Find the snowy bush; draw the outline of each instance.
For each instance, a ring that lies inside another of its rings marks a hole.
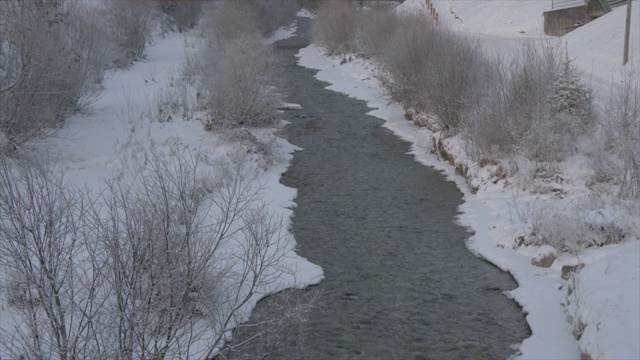
[[[238,37],[249,34],[259,34],[260,30],[258,27],[258,15],[255,10],[248,1],[241,1],[223,0],[214,5],[209,6],[205,11],[204,26],[204,34],[209,45],[214,48],[225,44]]]
[[[479,92],[484,70],[487,65],[481,50],[473,39],[435,26],[421,16],[412,15],[402,18],[393,38],[388,43],[383,55],[383,69],[380,75],[383,84],[394,99],[421,112],[431,113],[449,134],[455,134],[459,129],[462,115],[474,105]]]
[[[400,26],[400,21],[390,7],[385,5],[375,5],[371,7],[372,8],[361,11],[357,19],[355,39],[357,52],[369,58],[378,59],[383,52],[388,46]]]
[[[325,48],[329,54],[333,54],[338,55],[353,52],[356,48],[354,38],[357,15],[356,11],[349,1],[335,0],[328,0],[320,5],[317,11],[317,18],[314,20],[312,32],[314,41]]]
[[[477,158],[492,159],[496,160],[505,156],[523,155],[533,161],[547,162],[560,160],[575,150],[577,141],[593,123],[593,116],[590,91],[580,83],[578,74],[569,60],[561,61],[558,49],[548,44],[523,43],[509,61],[498,57],[492,59],[492,65],[487,73],[483,96],[465,116],[464,125],[464,135],[473,150],[471,154]]]
[[[202,76],[202,85],[208,113],[208,117],[205,123],[205,129],[210,130],[217,127],[228,128],[247,126],[261,126],[273,124],[276,120],[276,112],[279,105],[279,98],[275,86],[275,67],[276,63],[272,47],[264,42],[261,36],[256,34],[245,34],[237,37],[232,41],[207,51],[207,57],[204,62],[207,73]]]
[[[14,0],[0,2],[0,109],[0,131],[13,149],[29,140],[43,136],[46,131],[60,124],[66,115],[90,102],[100,89],[103,73],[109,64],[112,46],[103,38],[104,24],[98,16],[95,9],[81,2],[61,0]]]
[[[382,69],[379,75],[383,85],[393,98],[407,107],[416,106],[419,100],[416,89],[420,87],[422,70],[428,66],[428,59],[425,55],[431,47],[431,43],[435,41],[433,25],[419,16],[408,16],[403,18],[403,25],[398,28],[390,42],[388,47],[384,49],[382,60]]]
[[[107,19],[109,23],[110,34],[114,42],[119,46],[121,54],[117,60],[117,64],[123,66],[129,65],[131,61],[144,58],[146,45],[150,38],[153,29],[153,25],[155,17],[156,2],[153,0],[138,0],[134,1],[126,0],[109,0],[104,3]]]
[[[625,213],[629,213],[637,216],[638,212],[637,206],[623,204],[616,209],[609,210],[607,214],[600,210],[596,211],[586,211],[588,204],[582,204],[582,206],[572,206],[561,211],[553,209],[535,209],[528,212],[519,213],[521,221],[528,224],[525,236],[521,238],[521,245],[543,246],[548,245],[560,251],[578,254],[588,247],[601,246],[620,243],[631,238],[632,234],[637,231],[637,227]]]
[[[300,5],[296,1],[288,0],[255,0],[253,5],[258,15],[258,27],[262,33],[266,36],[270,35],[280,27],[292,24],[299,9],[300,9]]]
[[[604,176],[616,178],[620,184],[620,196],[633,198],[640,196],[640,76],[638,72],[638,67],[630,66],[623,70],[621,83],[613,86],[606,108],[604,117],[605,131],[604,149],[615,157],[604,161],[608,162],[605,167],[601,166],[596,167],[596,171],[608,172]],[[616,158],[621,159],[619,166]]]
[[[215,35],[219,42],[223,42],[227,39],[232,39],[242,34],[251,33],[260,33],[266,37],[282,26],[290,25],[293,21],[300,7],[296,1],[286,0],[246,0],[242,1],[232,0],[222,0],[207,9],[206,24],[207,33]]]
[[[595,244],[594,234],[588,225],[582,219],[558,212],[550,214],[540,214],[536,222],[533,223],[525,240],[524,245],[531,245],[538,246],[549,245],[558,250],[575,254],[579,253],[584,249]]]
[[[192,1],[176,1],[164,2],[161,4],[162,10],[172,18],[173,22],[179,31],[182,31],[186,29],[193,28],[197,23],[202,13],[202,9],[203,1],[194,0]]]
[[[276,82],[275,71],[276,62],[272,46],[265,43],[257,26],[258,16],[250,7],[250,2],[224,1],[214,7],[210,7],[206,13],[205,44],[201,59],[197,62],[202,68],[198,81],[204,107],[208,114],[205,124],[206,129],[269,125],[274,123],[279,102],[277,90],[274,86]]]

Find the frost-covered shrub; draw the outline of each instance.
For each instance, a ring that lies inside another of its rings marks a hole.
[[[290,25],[294,20],[297,13],[300,8],[298,2],[290,0],[254,0],[253,6],[258,15],[258,27],[264,35],[270,35],[280,27]]]
[[[286,0],[221,0],[216,3],[206,11],[206,25],[207,31],[214,34],[221,41],[234,38],[240,34],[253,33],[260,33],[263,35],[269,35],[282,26],[288,25],[292,23],[300,7],[296,1]]]
[[[201,83],[209,115],[204,127],[208,130],[218,127],[259,126],[273,124],[276,119],[276,111],[279,104],[279,99],[274,85],[275,81],[274,71],[276,62],[272,47],[264,42],[261,36],[257,34],[245,34],[237,36],[234,40],[206,51],[204,65],[207,71],[202,77]]]
[[[569,60],[560,61],[558,49],[547,44],[526,43],[521,45],[516,54],[510,59],[494,58],[490,69],[487,74],[482,97],[465,117],[464,123],[465,129],[464,134],[473,149],[472,155],[481,158],[497,158],[513,155],[523,155],[534,161],[556,161],[562,159],[573,150],[578,139],[589,127],[593,122],[590,90],[580,83],[579,76]]]
[[[178,1],[164,2],[161,4],[162,10],[172,18],[175,25],[178,29],[180,31],[194,27],[200,18],[202,10],[203,1],[192,0],[190,1]]]
[[[43,136],[46,131],[59,125],[65,116],[90,102],[99,91],[103,73],[109,64],[110,46],[103,37],[104,25],[94,9],[83,2],[60,0],[17,0],[0,2],[0,131],[3,135],[4,150],[15,148],[29,140]]]
[[[391,7],[383,5],[375,5],[368,9],[363,9],[357,18],[355,40],[358,53],[370,58],[377,59],[388,46],[396,32],[400,26],[400,20],[393,11]]]
[[[274,285],[274,269],[279,269],[290,243],[279,217],[267,212],[260,200],[261,187],[255,179],[247,154],[214,167],[205,164],[206,155],[191,150],[178,140],[160,146],[147,146],[117,173],[96,196],[65,181],[61,168],[49,168],[40,158],[0,159],[0,289],[3,301],[3,316],[8,313],[12,321],[3,321],[0,327],[0,353],[4,359],[211,359],[231,346],[226,340],[248,313],[248,304]],[[260,326],[271,340],[284,321],[291,327],[304,322],[306,311],[300,301],[287,297],[290,306],[250,324],[252,328]],[[250,358],[264,358],[273,347],[269,347]],[[257,340],[248,339],[243,344],[250,344]],[[234,344],[233,351],[243,345]]]
[[[403,24],[395,33],[387,48],[385,48],[382,57],[382,69],[378,75],[384,87],[396,101],[400,102],[407,106],[417,107],[419,101],[417,91],[423,79],[422,70],[429,66],[428,57],[424,55],[431,49],[435,40],[433,25],[419,16],[408,16],[403,19]]]
[[[209,113],[204,125],[207,130],[218,128],[230,128],[246,126],[260,126],[274,123],[276,119],[276,111],[279,104],[279,99],[275,86],[276,80],[274,71],[276,62],[272,46],[265,43],[257,26],[258,16],[250,7],[252,2],[242,1],[223,1],[209,8],[205,14],[205,45],[200,60],[194,63],[201,67],[200,75],[196,77],[201,95],[201,106]]]
[[[354,38],[357,15],[356,11],[349,1],[339,0],[329,0],[320,5],[317,11],[317,18],[314,20],[312,32],[314,41],[325,48],[329,54],[338,55],[353,52],[356,48]]]
[[[222,46],[238,37],[251,34],[256,35],[260,34],[259,25],[258,15],[249,1],[240,1],[224,0],[211,5],[205,10],[204,17],[204,35],[209,49],[214,49],[217,47]]]
[[[434,119],[450,134],[456,133],[460,126],[461,116],[475,103],[477,95],[481,90],[480,85],[486,65],[486,61],[476,41],[469,37],[457,34],[445,29],[437,28],[421,16],[414,15],[402,18],[393,38],[389,42],[382,55],[383,69],[379,76],[383,84],[393,98],[408,107],[434,115]]]
[[[638,227],[635,223],[640,209],[637,204],[627,203],[621,203],[607,209],[589,210],[594,204],[582,203],[561,210],[545,208],[527,211],[519,211],[520,220],[528,224],[525,236],[520,239],[520,245],[529,245],[538,246],[549,245],[560,251],[577,254],[589,247],[617,244],[633,238],[633,234],[638,232]]]
[[[137,59],[144,58],[146,45],[151,35],[152,30],[155,17],[156,2],[152,0],[138,0],[134,1],[126,0],[110,0],[104,2],[107,18],[110,25],[111,36],[113,40],[120,48],[120,55],[116,63],[121,66],[125,66]]]
[[[620,184],[620,195],[624,197],[640,197],[640,77],[637,66],[629,66],[622,71],[621,83],[613,85],[606,108],[604,118],[604,146],[603,150],[611,155],[604,162],[606,166],[597,166],[595,171],[604,171],[609,173],[605,176],[616,179]]]

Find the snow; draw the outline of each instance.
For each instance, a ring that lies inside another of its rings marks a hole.
[[[302,106],[298,104],[292,103],[282,102],[280,106],[280,110],[301,110],[302,108]]]
[[[92,106],[87,115],[78,115],[69,119],[57,138],[49,144],[47,151],[52,154],[58,154],[59,164],[65,168],[68,180],[81,185],[87,185],[97,190],[102,188],[104,180],[110,178],[113,170],[127,161],[126,157],[137,151],[142,151],[153,143],[159,145],[177,142],[190,149],[200,151],[212,159],[219,158],[224,159],[242,149],[239,144],[229,144],[217,135],[204,131],[201,121],[181,121],[161,122],[153,121],[149,114],[153,113],[159,93],[172,86],[172,80],[178,76],[187,54],[197,49],[188,45],[196,43],[195,34],[168,33],[166,37],[148,48],[146,61],[135,64],[127,70],[112,72],[105,84],[105,88],[99,100]],[[289,228],[296,191],[279,183],[280,176],[285,172],[297,148],[283,139],[277,139],[276,149],[281,152],[278,163],[267,166],[258,179],[263,188],[264,202],[271,205],[269,210],[284,217],[284,228]],[[283,278],[279,290],[289,287],[302,288],[319,282],[323,279],[322,270],[317,266],[296,255],[293,242],[286,257],[288,263],[280,265],[284,268],[296,269],[295,278]],[[293,27],[277,32],[278,37],[291,36]],[[257,131],[253,135],[260,137],[261,133]],[[268,132],[261,136],[274,136]],[[288,106],[295,107],[295,103]]]
[[[636,241],[611,246],[593,251],[589,251],[581,256],[581,261],[587,265],[575,276],[576,290],[570,297],[569,312],[575,318],[580,318],[585,326],[580,345],[582,351],[589,354],[598,359],[637,359],[640,352],[640,333],[634,323],[640,321],[640,306],[637,301],[640,297],[640,267],[636,258],[640,252],[640,242]],[[601,338],[606,336],[606,342]],[[627,289],[622,293],[620,289]]]
[[[312,13],[312,12],[305,8],[302,8],[297,14],[298,17],[301,17],[313,19],[317,16],[316,15]]]
[[[556,42],[567,46],[569,53],[585,76],[588,85],[593,83],[597,91],[606,90],[612,81],[619,78],[622,62],[624,30],[626,15],[626,5],[614,8],[610,13],[574,30],[560,38],[545,36],[543,29],[544,23],[542,13],[551,9],[551,1],[527,0],[432,0],[433,5],[439,14],[439,21],[444,25],[459,31],[478,36],[481,41],[490,48],[501,51],[510,50],[522,40],[531,39]],[[636,0],[632,7],[632,21],[630,41],[630,62],[640,62],[640,26],[638,22],[640,18],[640,3]],[[399,7],[416,8],[427,8],[424,0],[408,0]]]
[[[439,14],[440,23],[457,30],[477,34],[481,34],[488,37],[514,37],[518,38],[529,37],[536,37],[544,35],[543,30],[543,12],[551,9],[551,1],[527,0],[510,1],[506,0],[433,0],[433,6]],[[404,3],[413,3],[424,2],[418,0],[408,0]]]
[[[282,27],[278,29],[270,36],[265,40],[269,43],[275,43],[275,42],[289,38],[295,35],[297,29],[297,25],[295,22],[290,25],[286,27]]]
[[[612,81],[618,81],[622,64],[624,41],[624,26],[626,19],[626,6],[621,6],[614,9],[608,14],[572,31],[562,38],[566,42],[569,52],[587,78],[591,78],[597,85],[597,90],[608,95],[605,85],[609,85]],[[640,25],[638,25],[640,18],[640,1],[634,1],[632,7],[632,18],[633,22],[630,33],[630,48],[629,61],[636,64],[640,63]]]
[[[385,125],[398,136],[412,143],[411,153],[419,163],[442,170],[450,180],[455,182],[463,193],[465,202],[460,208],[459,222],[475,232],[467,244],[470,251],[512,274],[520,287],[505,294],[521,305],[533,335],[520,344],[516,359],[580,359],[584,354],[594,359],[640,359],[640,238],[640,226],[637,209],[625,212],[615,199],[615,189],[596,192],[586,186],[588,164],[583,156],[574,156],[559,165],[563,179],[558,183],[529,177],[527,169],[521,169],[511,184],[492,180],[494,170],[489,166],[481,168],[465,156],[463,144],[459,138],[449,138],[444,144],[460,163],[469,166],[470,178],[466,180],[455,172],[454,167],[438,159],[431,151],[432,138],[441,136],[405,120],[402,106],[389,100],[375,77],[375,64],[359,58],[344,64],[337,58],[326,57],[319,46],[313,45],[299,51],[299,64],[319,71],[315,77],[330,84],[326,88],[366,101],[373,110],[369,114],[385,120]],[[551,3],[542,1],[456,0],[432,0],[445,24],[456,30],[474,34],[489,47],[498,51],[511,51],[518,42],[524,39],[558,41],[542,34],[541,14]],[[597,219],[627,226],[631,235],[620,244],[591,248],[575,253],[557,253],[558,257],[549,269],[531,265],[531,259],[556,251],[550,246],[517,246],[518,238],[524,235],[544,217],[557,213],[568,216],[574,213],[583,218]],[[595,70],[586,77],[601,78],[596,92],[608,93],[609,82],[621,69],[616,60],[620,51],[616,43],[606,41],[610,33],[620,37],[622,15],[626,9],[621,7],[601,18],[574,31],[560,40],[567,43],[569,54],[584,73],[587,66]],[[427,7],[422,0],[407,0],[396,9],[401,12],[414,12]],[[567,280],[562,278],[562,266],[585,265]],[[638,47],[633,47],[631,59],[638,59]],[[470,191],[469,182],[479,189],[475,195]],[[533,166],[520,159],[515,159],[520,165]],[[638,19],[638,6],[634,6],[634,19]],[[632,203],[631,208],[636,209],[638,205]]]

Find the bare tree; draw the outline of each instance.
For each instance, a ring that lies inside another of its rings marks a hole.
[[[289,236],[280,218],[270,213],[261,199],[261,188],[255,179],[255,172],[246,160],[239,160],[220,167],[214,174],[199,164],[203,156],[173,144],[164,152],[155,147],[140,156],[140,163],[119,174],[96,199],[86,191],[66,185],[61,173],[28,159],[12,160],[4,157],[0,165],[0,255],[3,277],[2,288],[15,322],[3,326],[0,342],[0,354],[12,357],[67,359],[209,359],[232,346],[228,342],[237,327],[246,322],[255,303],[265,295],[282,289],[280,280],[283,275],[293,276],[282,260],[291,247]],[[295,301],[290,308],[289,318],[304,321],[308,305]],[[259,321],[267,330],[282,327],[282,321],[273,317]]]
[[[370,10],[362,11],[357,21],[355,40],[357,45],[357,52],[362,55],[372,59],[380,61],[385,49],[389,47],[390,43],[401,25],[401,21],[398,19],[396,14],[388,4],[373,4]]]
[[[271,45],[265,44],[260,35],[242,35],[220,47],[213,49],[209,48],[205,65],[210,71],[202,77],[202,86],[206,91],[205,95],[209,116],[205,124],[205,129],[210,130],[217,127],[228,128],[244,126],[260,126],[273,124],[276,120],[276,110],[279,103],[279,98],[275,86],[275,59]]]
[[[259,23],[259,16],[249,1],[244,1],[222,0],[213,5],[208,6],[205,10],[203,21],[204,35],[209,46],[215,49],[222,46],[238,37],[248,35],[256,35],[260,34]]]
[[[91,205],[83,192],[65,185],[61,174],[48,168],[41,163],[22,159],[15,163],[5,158],[0,163],[0,249],[1,267],[8,281],[4,287],[10,305],[19,320],[12,329],[2,328],[4,341],[0,344],[3,353],[16,358],[25,357],[37,359],[51,358],[62,359],[91,357],[101,346],[96,340],[96,325],[94,321],[100,309],[105,294],[100,289],[101,271],[90,256],[96,248],[86,223],[85,213]]]
[[[213,175],[200,165],[201,156],[174,144],[163,151],[155,147],[138,155],[139,161],[117,175],[97,198],[65,184],[61,174],[39,163],[5,160],[0,169],[0,272],[3,276],[2,288],[16,323],[2,329],[1,356],[64,359],[209,359],[223,351],[236,328],[249,319],[250,310],[261,297],[281,289],[280,277],[293,275],[282,260],[292,244],[280,218],[270,213],[261,201],[261,188],[255,180],[255,170],[243,159],[224,165]],[[305,305],[291,306],[291,319],[304,319]],[[271,319],[262,321],[266,328],[280,326],[281,322]]]
[[[246,162],[240,161],[222,171],[213,184],[203,185],[198,174],[198,157],[174,148],[171,155],[153,151],[147,157],[147,171],[136,175],[133,182],[111,182],[107,221],[100,226],[106,246],[104,253],[109,255],[109,281],[116,301],[114,309],[118,319],[117,353],[123,358],[210,358],[220,352],[235,327],[248,319],[250,309],[260,297],[277,289],[278,278],[289,271],[281,263],[289,244],[280,219],[270,214],[259,200],[260,188],[247,174]]]

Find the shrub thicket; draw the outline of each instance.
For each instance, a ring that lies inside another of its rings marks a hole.
[[[605,125],[603,151],[609,155],[613,155],[614,159],[609,158],[602,162],[607,165],[596,167],[596,171],[605,172],[605,177],[611,178],[620,184],[620,193],[621,197],[634,198],[640,196],[640,77],[637,66],[629,66],[622,71],[622,81],[618,84],[614,84],[605,111]]]
[[[530,42],[521,44],[515,54],[508,60],[495,57],[491,63],[495,64],[488,73],[485,91],[481,99],[472,110],[465,121],[465,134],[467,141],[471,143],[476,157],[493,159],[516,154],[523,155],[534,161],[559,161],[574,150],[578,140],[593,123],[593,116],[590,90],[580,83],[579,75],[568,57],[562,60],[559,49],[548,44],[535,44]]]
[[[232,41],[211,51],[207,62],[209,71],[203,78],[206,89],[206,99],[209,116],[205,124],[208,131],[216,127],[232,128],[242,126],[260,126],[272,124],[276,121],[276,110],[279,104],[276,90],[273,86],[275,81],[275,60],[271,46],[264,43],[261,36],[253,34],[244,34],[237,37]]]
[[[290,25],[294,20],[297,13],[300,8],[299,2],[288,0],[254,0],[254,6],[258,16],[258,27],[263,34],[263,35],[268,36],[281,27]]]
[[[204,68],[199,77],[199,84],[208,114],[205,126],[208,131],[214,128],[234,128],[244,126],[261,126],[275,123],[279,100],[275,86],[275,58],[272,47],[264,42],[262,32],[259,27],[259,16],[250,2],[223,1],[216,6],[210,7],[205,15],[205,46],[200,64]]]
[[[356,48],[358,53],[371,58],[377,59],[389,45],[400,24],[394,12],[390,11],[389,5],[374,5],[370,8],[364,9],[362,14],[357,18],[355,40]]]
[[[338,0],[328,0],[320,5],[317,11],[317,17],[314,22],[312,31],[314,41],[322,46],[331,54],[337,55],[356,51],[354,37],[356,27],[357,17],[355,9],[350,2]]]
[[[11,151],[25,142],[42,136],[45,131],[59,125],[66,115],[88,103],[100,89],[103,73],[108,66],[111,53],[109,44],[102,36],[104,25],[96,14],[95,10],[82,3],[62,0],[13,0],[0,2],[0,81],[0,131],[3,144],[1,151]]]
[[[200,18],[202,11],[203,0],[193,0],[191,1],[169,2],[165,2],[161,4],[161,7],[164,12],[170,16],[178,30],[182,31],[186,29],[193,28],[197,23]]]
[[[126,0],[109,0],[104,3],[111,37],[113,42],[118,45],[120,54],[117,63],[120,66],[125,66],[138,59],[144,58],[146,45],[150,38],[153,29],[153,25],[155,17],[154,13],[157,3],[153,0],[138,0],[134,1]]]
[[[395,35],[389,43],[383,56],[384,72],[381,78],[383,83],[392,96],[400,101],[408,107],[412,107],[419,111],[433,114],[436,121],[450,134],[455,134],[463,124],[460,123],[462,115],[472,107],[481,90],[480,86],[486,63],[481,51],[471,38],[455,34],[449,31],[437,28],[420,16],[410,16],[402,20]]]
[[[496,159],[505,156],[521,154],[535,161],[558,161],[574,150],[578,140],[593,123],[591,91],[580,82],[580,76],[568,56],[563,60],[557,48],[547,44],[523,43],[509,59],[486,56],[476,40],[436,26],[423,15],[408,15],[396,13],[388,8],[358,8],[346,2],[328,1],[320,7],[314,27],[314,39],[331,54],[344,54],[354,52],[377,61],[380,69],[378,77],[393,99],[414,110],[430,114],[432,118],[448,136],[463,132],[473,155],[479,159]]]

